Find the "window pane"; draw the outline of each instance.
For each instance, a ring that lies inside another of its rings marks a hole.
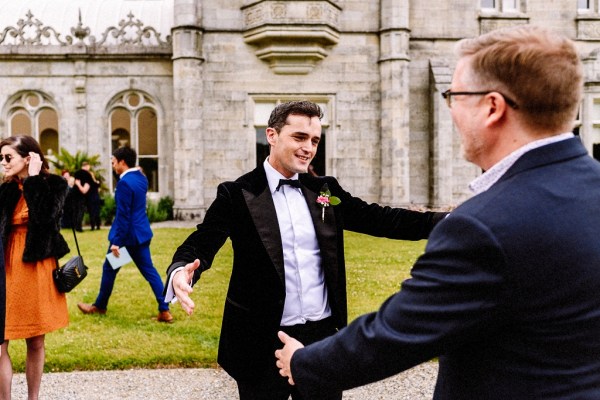
[[[263,128],[256,128],[256,165],[257,167],[263,164],[265,160],[269,154],[269,145],[266,139],[266,128],[262,127]]]
[[[518,10],[517,0],[503,0],[502,4],[503,8],[503,11],[513,11]]]
[[[158,174],[158,163],[157,159],[153,157],[154,158],[139,158],[139,165],[142,171],[148,180],[149,185],[148,192],[159,192],[158,181],[159,183]]]
[[[496,1],[494,0],[482,0],[481,3],[481,8],[495,9],[496,7]]]
[[[121,108],[117,108],[112,112],[111,117],[111,139],[112,145],[111,154],[116,148],[126,146],[131,146],[130,129],[130,115],[128,111]]]
[[[31,129],[32,129],[31,125],[31,121],[28,115],[21,113],[17,113],[12,116],[11,121],[11,130],[10,134],[13,135],[22,135],[20,134],[30,135],[32,134]]]
[[[47,157],[54,157],[54,155],[58,154],[58,134],[56,130],[52,129],[44,129],[40,134],[40,145],[43,152]]]
[[[39,139],[40,145],[45,155],[58,154],[59,147],[58,138],[58,117],[55,110],[45,108],[38,115],[38,121]]]
[[[157,120],[156,113],[151,108],[144,108],[138,115],[138,127],[139,155],[158,155],[157,136],[158,138],[157,129]]]
[[[39,132],[43,132],[48,129],[55,130],[53,131],[58,131],[58,120],[57,113],[52,109],[43,109],[38,115],[38,126]]]
[[[326,175],[325,161],[326,159],[325,145],[326,141],[326,131],[323,127],[321,138],[319,144],[317,148],[317,152],[310,165],[313,167],[313,172],[317,175],[322,176]]]
[[[40,99],[37,94],[31,94],[27,95],[27,100],[26,100],[29,106],[34,107],[36,107],[40,105]]]
[[[140,99],[139,95],[135,93],[132,93],[127,97],[127,101],[130,106],[134,108],[137,107],[140,103]]]
[[[131,141],[129,132],[124,129],[119,128],[119,129],[113,131],[111,137],[111,154],[117,148],[126,146],[130,146]]]
[[[588,0],[578,0],[578,9],[583,10],[589,10],[590,8],[590,1]]]
[[[592,118],[594,122],[594,123],[598,123],[599,120],[600,122],[600,98],[595,98],[593,99]]]
[[[268,126],[268,120],[273,109],[275,108],[276,104],[275,102],[256,102],[254,109],[254,126]]]

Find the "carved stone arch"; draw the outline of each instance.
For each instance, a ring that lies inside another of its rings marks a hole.
[[[59,127],[60,115],[57,104],[53,97],[42,91],[36,90],[23,90],[11,95],[2,108],[2,120],[5,121],[3,136],[8,136],[18,134],[28,134],[34,137],[42,146],[42,150],[49,155],[55,154],[60,149],[60,131]],[[53,132],[51,140],[41,140],[45,132]]]
[[[143,169],[148,179],[150,192],[158,192],[160,188],[159,175],[160,166],[162,157],[160,144],[162,123],[164,116],[163,108],[156,97],[142,90],[128,89],[119,92],[110,99],[106,106],[107,128],[110,152],[121,146],[131,146],[138,154],[138,163]]]

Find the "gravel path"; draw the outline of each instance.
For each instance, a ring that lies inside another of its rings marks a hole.
[[[77,372],[67,373],[47,373],[43,375],[42,386],[40,396],[40,400],[187,400],[234,400],[238,398],[235,382],[221,369],[158,369],[154,370],[140,369],[138,370]],[[353,389],[344,393],[343,400],[420,400],[431,399],[437,373],[437,363],[428,362],[389,379],[369,385]],[[13,379],[12,398],[18,400],[28,398],[24,374],[15,374]]]

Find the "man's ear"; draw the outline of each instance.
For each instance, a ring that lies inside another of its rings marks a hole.
[[[502,121],[505,116],[506,116],[508,105],[503,97],[499,93],[495,92],[491,92],[485,96],[485,103],[488,108],[488,114],[486,120],[486,126],[490,126]]]
[[[278,135],[277,131],[273,128],[270,128],[270,127],[266,129],[266,137],[267,141],[271,146],[275,144],[276,140],[276,136]]]

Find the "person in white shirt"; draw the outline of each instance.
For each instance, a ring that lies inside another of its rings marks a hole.
[[[167,272],[166,301],[176,298],[187,313],[191,314],[195,307],[190,294],[201,273],[209,269],[215,255],[229,236],[232,242],[234,254],[233,267],[225,307],[217,361],[237,382],[241,400],[270,399],[300,399],[299,394],[279,375],[275,365],[274,352],[278,346],[277,331],[283,330],[310,343],[332,334],[347,324],[346,286],[343,240],[343,229],[389,238],[415,240],[427,238],[432,228],[446,213],[420,212],[369,204],[343,190],[334,177],[315,177],[307,172],[320,140],[322,112],[318,105],[307,101],[294,101],[278,105],[272,112],[266,132],[271,154],[262,165],[232,182],[219,184],[216,198],[208,210],[203,221],[176,251]],[[341,392],[327,398],[341,399]]]

